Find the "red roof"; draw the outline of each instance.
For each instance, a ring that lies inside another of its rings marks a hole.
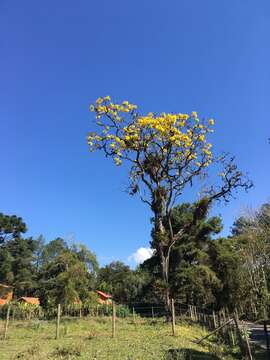
[[[39,298],[31,297],[22,297],[17,300],[19,301],[23,300],[25,302],[29,304],[36,305],[40,305],[40,301]]]
[[[5,305],[8,301],[8,300],[0,298],[0,306],[1,306]]]
[[[96,290],[97,294],[104,298],[109,299],[113,298],[112,297],[112,295],[104,293],[104,292],[97,290],[97,292]]]

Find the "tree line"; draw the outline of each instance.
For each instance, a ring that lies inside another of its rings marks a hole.
[[[171,250],[168,278],[170,294],[177,301],[217,310],[226,307],[230,310],[238,309],[241,313],[260,318],[264,317],[269,305],[270,267],[270,203],[263,204],[259,210],[240,217],[233,224],[230,236],[222,238],[218,236],[222,229],[222,220],[220,216],[208,216],[206,212],[194,221],[199,204],[184,203],[172,209],[171,222],[174,234],[185,225],[185,232],[181,237],[181,241],[174,244]],[[0,214],[0,282],[14,287],[14,298],[25,296],[37,296],[44,307],[54,306],[59,303],[66,305],[82,302],[96,301],[95,289],[112,294],[117,303],[128,304],[159,304],[164,302],[164,287],[168,285],[164,281],[159,252],[155,250],[155,227],[153,226],[151,246],[154,250],[153,256],[134,269],[118,260],[100,268],[95,254],[83,244],[68,245],[64,239],[58,238],[47,242],[42,235],[35,239],[25,236],[27,229],[26,225],[20,217]],[[165,229],[171,226],[163,219]]]

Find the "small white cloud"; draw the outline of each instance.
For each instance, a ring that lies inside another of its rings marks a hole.
[[[144,262],[144,261],[148,259],[153,255],[153,251],[151,248],[147,248],[141,247],[134,253],[130,256],[128,257],[128,261],[134,261],[137,263],[135,264],[140,264]]]

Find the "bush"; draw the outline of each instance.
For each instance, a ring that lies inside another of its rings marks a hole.
[[[112,305],[110,304],[99,304],[96,308],[97,315],[110,316],[112,316]],[[117,317],[124,318],[130,316],[131,314],[129,307],[125,305],[118,304],[117,306],[116,304],[116,315]]]
[[[129,307],[125,305],[117,305],[116,310],[116,315],[119,317],[127,317],[131,315],[131,313]]]
[[[42,307],[38,305],[34,305],[26,303],[14,301],[4,305],[0,307],[0,318],[4,319],[5,317],[6,319],[7,311],[7,310],[10,305],[10,317],[14,318],[15,319],[20,319],[24,320],[27,319],[40,318],[44,315]]]

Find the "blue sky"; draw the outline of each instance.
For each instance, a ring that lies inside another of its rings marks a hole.
[[[51,1],[15,1],[1,0],[0,5],[0,112],[1,134],[0,147],[2,172],[0,194],[2,212],[21,216],[27,223],[30,235],[36,236],[41,233],[49,240],[59,236],[87,244],[97,255],[102,264],[118,259],[125,260],[140,247],[147,247],[150,236],[149,210],[135,198],[129,198],[124,191],[126,180],[126,168],[116,168],[99,154],[90,154],[87,148],[86,137],[93,120],[88,110],[89,104],[99,96],[111,95],[116,101],[128,100],[139,105],[142,112],[190,112],[195,110],[202,116],[216,118],[216,130],[212,141],[217,151],[227,150],[236,155],[239,166],[249,173],[256,187],[247,194],[242,193],[228,205],[216,207],[215,212],[222,214],[224,221],[224,234],[228,233],[234,219],[245,206],[258,206],[269,198],[269,164],[270,146],[267,140],[270,136],[269,115],[270,85],[270,24],[269,19],[270,1],[233,0],[229,1],[203,0],[171,1],[147,0]],[[192,189],[187,198],[193,199]]]

